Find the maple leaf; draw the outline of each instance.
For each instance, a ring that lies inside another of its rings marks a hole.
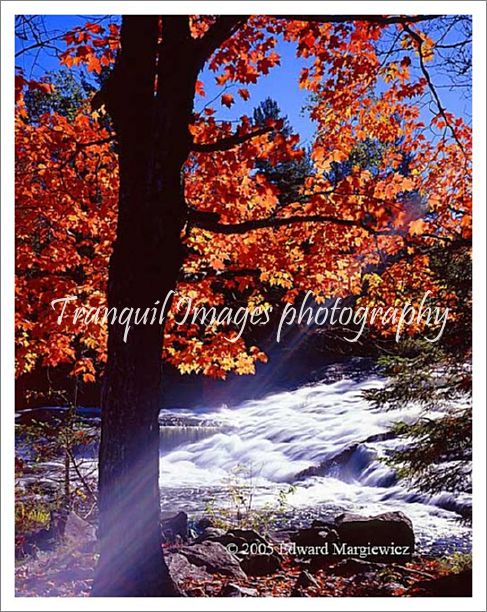
[[[98,74],[100,73],[102,68],[100,60],[93,54],[91,54],[89,58],[87,63],[87,67],[88,71],[97,73]]]
[[[409,224],[409,233],[412,235],[421,235],[425,230],[428,226],[428,224],[422,219],[418,219],[413,221]]]
[[[248,90],[243,88],[241,88],[237,90],[242,99],[246,101],[250,98],[250,94]]]
[[[232,94],[230,94],[226,93],[221,96],[221,103],[229,108],[234,104],[234,98]]]
[[[195,90],[197,94],[204,97],[205,96],[204,85],[202,81],[201,80],[197,80],[195,86]]]

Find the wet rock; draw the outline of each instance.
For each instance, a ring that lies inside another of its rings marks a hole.
[[[326,529],[331,530],[329,529],[334,529],[335,525],[333,522],[320,519],[313,519],[311,526],[313,528]]]
[[[182,511],[176,514],[163,514],[161,518],[161,528],[163,536],[163,540],[166,542],[173,543],[178,538],[186,541],[188,537],[188,517],[186,513]]]
[[[340,475],[340,479],[346,482],[350,482],[356,478],[356,474],[361,472],[370,462],[376,455],[376,451],[366,446],[366,444],[360,443],[355,443],[329,458],[321,462],[317,465],[311,466],[300,472],[294,478],[299,481],[315,476]]]
[[[367,437],[363,442],[366,443],[374,443],[379,442],[386,441],[397,438],[397,434],[394,432],[389,431],[387,432],[382,432],[377,434],[373,434]]]
[[[231,553],[220,543],[207,540],[201,543],[183,547],[179,552],[186,557],[190,563],[199,567],[204,567],[206,571],[212,574],[216,573],[233,577],[245,579],[246,575],[242,569],[236,556]]]
[[[343,546],[337,551],[344,556],[360,557],[370,561],[385,562],[402,562],[410,559],[414,551],[415,539],[412,522],[407,516],[399,511],[385,513],[370,517],[362,516],[349,513],[344,513],[335,519],[336,531]]]
[[[220,590],[219,596],[224,597],[258,597],[258,592],[256,589],[245,587],[232,583],[228,583]]]

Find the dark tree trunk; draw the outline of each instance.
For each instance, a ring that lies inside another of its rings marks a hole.
[[[190,148],[189,132],[196,76],[199,68],[191,56],[188,17],[164,17],[163,43],[158,47],[158,16],[124,17],[122,27],[122,50],[117,64],[100,96],[111,115],[118,140],[120,176],[119,210],[117,234],[109,269],[108,304],[116,309],[153,307],[156,300],[163,301],[168,292],[175,288],[182,260],[181,231],[186,216],[182,179],[182,169]],[[109,325],[108,354],[102,397],[102,429],[99,462],[99,530],[100,556],[93,589],[94,596],[165,596],[177,594],[165,566],[161,544],[159,486],[159,431],[158,416],[161,399],[161,362],[163,327],[159,325],[132,325],[125,342],[123,325]],[[155,94],[156,72],[158,90]]]

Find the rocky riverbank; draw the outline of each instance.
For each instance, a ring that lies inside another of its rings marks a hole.
[[[199,597],[257,597],[274,596],[289,597],[392,596],[468,596],[471,592],[471,570],[464,558],[436,559],[416,554],[414,528],[409,518],[401,512],[392,512],[370,517],[346,513],[337,516],[333,522],[316,519],[305,527],[278,528],[263,535],[252,529],[223,529],[215,526],[211,518],[202,516],[197,522],[189,521],[184,511],[161,520],[165,554],[170,573],[182,596]],[[37,542],[32,538],[31,554],[20,561],[17,568],[17,595],[22,596],[89,596],[97,557],[95,527],[71,512],[51,540],[44,534]]]

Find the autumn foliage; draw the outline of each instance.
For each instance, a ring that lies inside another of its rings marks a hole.
[[[398,298],[416,303],[427,289],[440,298],[456,301],[429,267],[429,252],[434,245],[468,245],[471,237],[471,128],[437,103],[432,113],[422,109],[420,102],[425,95],[436,96],[427,70],[435,55],[435,42],[416,24],[358,21],[323,23],[254,16],[215,52],[207,64],[223,92],[219,101],[209,102],[199,114],[195,112],[190,130],[195,145],[185,167],[185,195],[190,213],[183,234],[186,256],[176,293],[191,297],[194,304],[223,305],[231,301],[240,305],[265,307],[278,288],[280,301],[291,302],[310,289],[319,303],[330,297],[356,296],[360,305],[393,305]],[[25,103],[25,92],[35,87],[49,95],[51,84],[28,80],[19,71],[16,132],[17,161],[16,202],[17,248],[17,371],[19,375],[41,365],[72,364],[71,373],[90,383],[101,373],[106,356],[106,329],[95,322],[73,326],[67,318],[58,326],[51,300],[76,295],[76,304],[95,308],[104,305],[109,257],[116,230],[118,180],[117,149],[103,111],[92,112],[88,99],[73,122],[57,113],[44,114],[38,123],[30,120]],[[272,122],[258,131],[248,114],[234,123],[218,120],[219,104],[232,108],[236,96],[247,101],[250,86],[280,63],[277,42],[281,38],[295,45],[297,56],[309,60],[299,79],[299,86],[308,91],[316,134],[311,151],[313,170],[301,189],[299,200],[281,206],[277,189],[258,168],[258,160],[274,164],[304,156],[297,136],[283,136],[279,122]],[[198,372],[223,378],[229,372],[252,374],[256,362],[267,360],[262,351],[242,338],[232,343],[221,339],[237,334],[235,329],[198,324],[176,327],[172,312],[165,330],[164,357],[184,373]],[[82,66],[96,75],[113,64],[119,45],[119,27],[90,23],[65,34],[66,49],[60,57],[63,64],[76,70]],[[194,16],[191,20],[193,37],[203,37],[213,17]],[[195,96],[205,97],[204,83],[198,81]],[[379,334],[394,334],[394,327],[375,330]],[[387,51],[393,34],[395,50]]]

